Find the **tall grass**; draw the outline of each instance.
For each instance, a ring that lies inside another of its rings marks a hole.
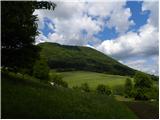
[[[109,97],[105,95],[101,95],[93,93],[87,93],[74,90],[66,88],[58,87],[53,87],[51,86],[34,79],[22,78],[17,77],[17,75],[6,75],[2,74],[2,94],[1,98],[2,118],[60,118],[114,118],[136,118],[135,114],[130,111],[124,104],[118,102],[111,97]]]

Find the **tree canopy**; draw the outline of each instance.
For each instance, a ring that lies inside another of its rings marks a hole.
[[[1,13],[1,17],[2,33],[1,31],[2,37],[2,42],[1,46],[2,50],[2,67],[4,67],[15,71],[21,69],[28,68],[30,69],[35,61],[39,56],[39,52],[40,48],[39,47],[35,45],[35,36],[39,35],[37,30],[38,26],[35,21],[37,21],[38,20],[36,15],[32,15],[36,8],[37,9],[50,9],[54,10],[55,6],[57,6],[53,3],[49,2],[26,1],[2,1],[1,4],[2,9]]]
[[[143,73],[139,72],[137,72],[134,77],[135,84],[134,85],[135,95],[134,95],[136,100],[148,100],[150,98],[152,89],[153,89],[153,84],[151,78],[147,75]]]

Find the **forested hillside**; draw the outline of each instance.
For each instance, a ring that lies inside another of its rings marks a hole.
[[[54,43],[42,43],[38,45],[41,46],[42,50],[41,51],[41,55],[47,59],[49,67],[52,69],[56,69],[60,71],[77,70],[83,70],[90,71],[107,73],[111,74],[126,75],[132,76],[135,72],[135,70],[124,65],[118,62],[112,58],[100,52],[88,47],[72,46],[67,46]]]

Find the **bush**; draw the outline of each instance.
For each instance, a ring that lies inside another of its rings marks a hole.
[[[132,82],[130,78],[127,78],[125,82],[124,91],[125,97],[131,97],[132,95],[132,91],[133,87]]]
[[[97,90],[98,93],[102,94],[111,95],[112,91],[111,90],[108,86],[102,85],[98,85],[96,90]]]
[[[158,101],[159,99],[159,88],[157,87],[153,87],[149,94],[150,99],[154,99]]]
[[[73,86],[72,89],[78,90],[81,89],[77,86]]]
[[[149,92],[150,94],[149,89],[145,88],[137,88],[135,91],[135,100],[149,100],[150,96],[149,98]]]
[[[33,68],[33,76],[37,78],[42,80],[46,80],[49,81],[49,68],[45,59],[41,58],[40,60],[36,61],[36,62]]]
[[[113,87],[113,94],[116,95],[124,95],[124,86],[122,85],[117,85]]]
[[[134,96],[136,100],[147,100],[151,98],[151,92],[153,88],[153,84],[151,78],[147,75],[143,73],[139,72],[135,74],[134,79],[135,83],[134,88],[134,92],[135,92]]]
[[[68,83],[62,80],[62,76],[61,75],[53,74],[55,75],[52,74],[51,78],[50,76],[50,81],[54,83],[55,86],[60,86],[68,88],[66,87],[68,87]]]
[[[80,88],[84,91],[86,92],[90,92],[90,89],[87,83],[83,83],[85,84],[82,84]]]

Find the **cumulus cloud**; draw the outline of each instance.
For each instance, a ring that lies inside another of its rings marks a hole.
[[[44,19],[47,18],[51,20],[53,24],[49,24],[49,27],[53,29],[55,33],[51,33],[54,35],[47,36],[50,40],[51,41],[55,42],[54,37],[53,38],[50,36],[55,36],[55,34],[61,38],[63,38],[58,40],[58,43],[64,44],[77,45],[86,45],[89,41],[94,40],[95,40],[94,35],[98,33],[103,30],[103,28],[107,26],[109,28],[115,27],[116,31],[120,33],[124,33],[129,27],[129,26],[133,24],[133,21],[130,21],[129,19],[131,15],[130,9],[124,7],[126,3],[125,1],[118,2],[107,2],[103,0],[100,2],[56,2],[57,6],[54,11],[42,10],[37,10],[33,13],[38,15],[39,21],[38,20],[39,29],[43,29],[44,27]],[[123,16],[123,20],[120,19],[121,16]],[[54,23],[54,28],[53,26]]]
[[[141,27],[138,33],[132,32],[128,32],[128,33],[117,38],[112,40],[106,40],[102,42],[98,47],[97,45],[97,50],[98,50],[109,55],[110,55],[115,58],[120,59],[124,59],[135,56],[143,56],[158,55],[159,48],[158,43],[158,32],[156,28],[153,25],[147,24],[145,26]]]
[[[120,62],[129,66],[136,69],[141,70],[145,72],[154,74],[158,75],[158,65],[159,67],[158,60],[159,52],[159,48],[158,25],[158,1],[144,1],[142,5],[142,11],[149,10],[150,12],[149,18],[146,24],[140,28],[137,32],[129,32],[123,35],[121,35],[115,39],[107,40],[104,41],[100,44],[96,46],[96,49],[119,60]],[[134,58],[136,57],[140,57],[141,59],[138,58],[133,60],[129,58]],[[151,61],[150,59],[152,59],[152,63]]]
[[[148,19],[148,23],[152,24],[152,25],[156,26],[160,25],[158,24],[159,20],[158,22],[159,18],[158,20],[159,10],[159,5],[158,0],[150,1],[148,0],[143,2],[142,11],[149,10],[150,12],[150,18]]]
[[[122,63],[130,67],[138,70],[143,71],[150,74],[159,75],[159,70],[158,72],[159,64],[159,60],[158,56],[151,56],[147,58],[143,58],[135,60],[127,60],[124,62]]]

